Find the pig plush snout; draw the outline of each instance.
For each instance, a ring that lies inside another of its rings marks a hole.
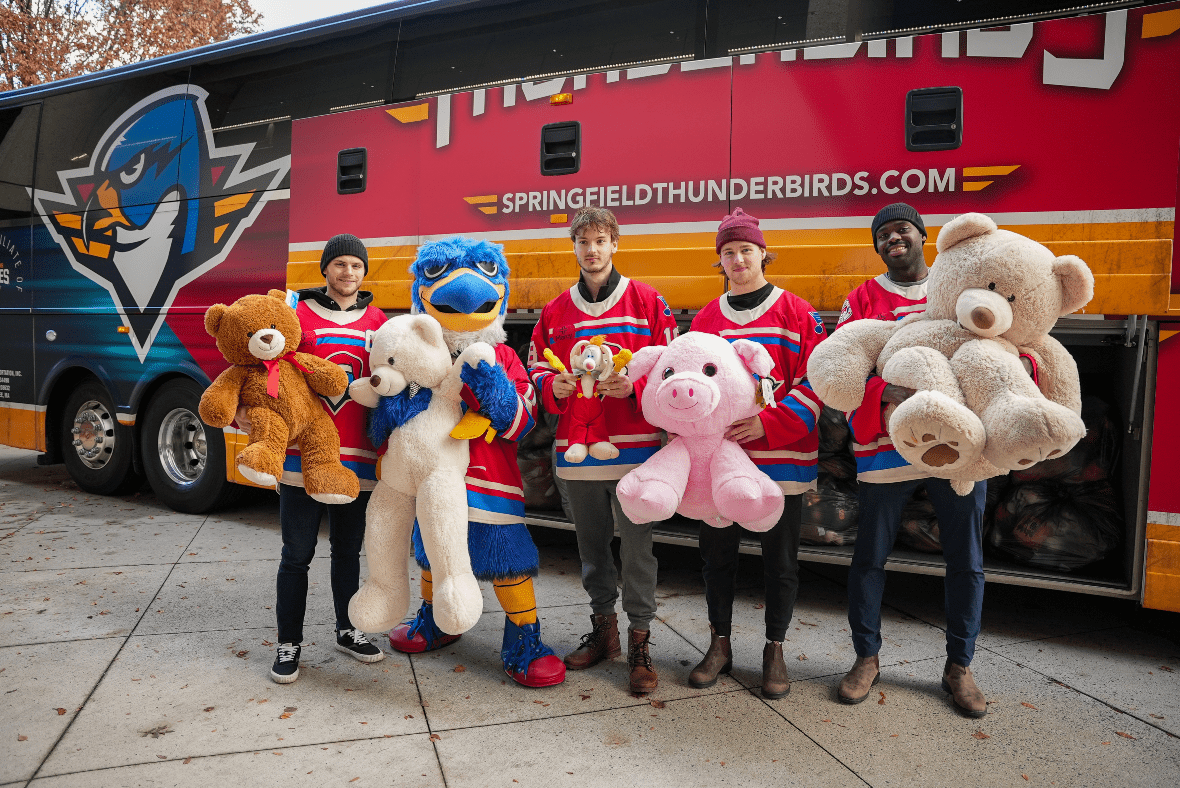
[[[710,415],[716,408],[720,400],[720,393],[715,384],[702,376],[686,373],[682,373],[661,381],[657,395],[657,401],[661,409],[678,418],[690,418],[695,420]]]

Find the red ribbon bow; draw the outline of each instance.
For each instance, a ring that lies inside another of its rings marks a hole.
[[[295,353],[291,352],[283,356],[269,360],[262,359],[261,361],[267,370],[267,394],[273,398],[277,398],[279,389],[280,373],[280,369],[279,362],[286,361],[308,375],[313,375],[313,373],[293,358]]]

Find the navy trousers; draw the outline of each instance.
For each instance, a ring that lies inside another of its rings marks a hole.
[[[320,524],[324,514],[328,515],[331,555],[330,572],[337,630],[352,629],[347,611],[348,603],[359,587],[360,565],[359,557],[365,531],[365,513],[371,492],[362,491],[356,500],[347,504],[330,505],[317,502],[308,495],[303,487],[283,484],[280,488],[280,520],[283,544],[277,579],[277,595],[276,610],[279,642],[302,643],[308,584],[308,570],[315,551]]]
[[[861,482],[859,486],[859,525],[848,582],[849,620],[854,647],[859,658],[877,654],[881,647],[881,608],[886,578],[884,566],[896,539],[905,505],[916,488],[924,482],[938,518],[940,540],[947,566],[944,584],[947,652],[951,661],[963,666],[970,666],[980,628],[984,587],[982,564],[982,531],[987,482],[979,482],[968,496],[956,495],[947,480],[928,478],[902,482],[876,484]]]

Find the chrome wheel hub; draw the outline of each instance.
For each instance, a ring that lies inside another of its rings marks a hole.
[[[115,432],[116,424],[113,414],[99,401],[91,400],[84,403],[78,410],[71,430],[73,437],[72,443],[83,464],[94,470],[103,468],[112,457],[116,442]]]
[[[204,425],[196,414],[184,408],[177,408],[168,413],[161,422],[158,434],[158,453],[161,467],[169,478],[178,485],[190,485],[199,480],[206,466],[207,448]]]

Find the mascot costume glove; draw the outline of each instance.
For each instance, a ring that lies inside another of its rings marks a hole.
[[[938,254],[929,274],[927,308],[896,323],[862,319],[846,324],[815,349],[808,362],[808,379],[824,403],[849,413],[862,405],[866,378],[875,370],[888,383],[917,390],[916,394],[883,415],[894,446],[905,460],[935,477],[948,479],[956,493],[968,495],[976,482],[1065,454],[1084,436],[1076,361],[1049,333],[1058,318],[1083,308],[1093,296],[1094,277],[1084,262],[1072,254],[1058,257],[1040,243],[999,228],[983,214],[967,213],[945,224],[937,239]],[[1023,367],[1022,356],[1032,361],[1032,375]]]
[[[522,363],[507,345],[504,324],[509,294],[509,268],[501,245],[456,236],[422,244],[410,269],[413,312],[434,317],[442,327],[444,339],[453,358],[478,341],[493,346],[496,360],[462,367],[463,400],[469,409],[452,436],[470,438],[470,464],[467,471],[468,551],[475,578],[493,583],[498,600],[506,613],[501,655],[505,673],[520,685],[543,688],[565,680],[565,665],[541,640],[532,579],[539,571],[539,555],[524,524],[523,484],[516,458],[516,444],[535,425],[536,395]],[[455,641],[457,636],[444,633],[435,622],[433,576],[420,529],[416,524],[412,535],[415,558],[422,570],[421,583],[422,603],[415,617],[390,631],[390,644],[399,651],[413,653],[437,649]]]

